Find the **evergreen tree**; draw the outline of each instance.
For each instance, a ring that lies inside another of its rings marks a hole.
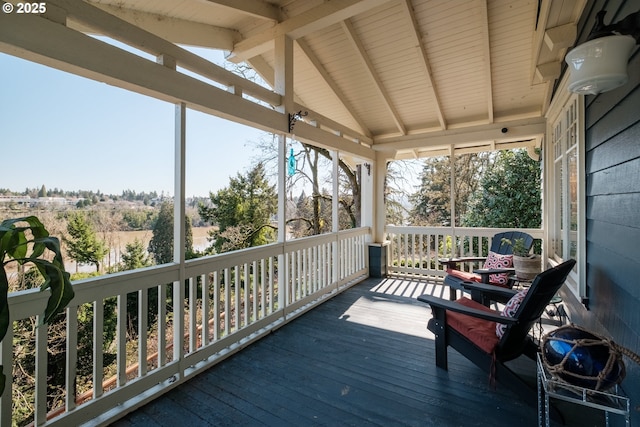
[[[450,157],[435,157],[425,160],[421,177],[421,181],[418,191],[409,198],[414,205],[410,214],[410,222],[415,225],[447,226],[451,225],[451,164]],[[454,190],[455,204],[455,224],[459,226],[467,211],[469,197],[477,189],[480,178],[490,162],[491,156],[488,152],[455,156],[455,186]]]
[[[450,225],[450,162],[449,157],[435,157],[425,161],[421,177],[421,183],[419,189],[411,198],[414,207],[410,214],[412,225],[433,225],[443,226]]]
[[[172,202],[163,202],[160,207],[160,211],[153,227],[153,235],[148,248],[149,253],[152,254],[156,264],[161,264],[168,263],[173,261],[174,236],[174,207]],[[194,257],[192,228],[190,219],[185,216],[185,258],[189,259]]]
[[[538,228],[541,224],[541,172],[539,163],[529,157],[525,149],[501,151],[493,165],[483,176],[480,181],[480,186],[470,199],[469,209],[463,220],[463,225],[471,227],[531,228]]]
[[[265,169],[263,163],[259,163],[244,176],[238,173],[236,177],[230,179],[229,186],[222,189],[215,193],[210,193],[211,206],[199,205],[198,210],[202,219],[219,227],[211,233],[213,244],[211,249],[216,253],[224,252],[261,245],[274,241],[275,237],[271,219],[277,212],[277,194],[274,186],[270,186],[265,176]]]
[[[143,242],[136,238],[133,242],[125,244],[125,251],[122,255],[122,269],[123,271],[136,269],[146,267],[151,265],[144,247]]]
[[[95,229],[90,223],[82,212],[77,212],[70,215],[67,227],[67,231],[70,237],[63,239],[67,246],[68,255],[79,264],[94,264],[97,271],[100,271],[100,264],[102,260],[108,253],[108,249],[104,242],[97,237]]]

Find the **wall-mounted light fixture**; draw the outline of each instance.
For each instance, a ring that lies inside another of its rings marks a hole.
[[[593,95],[611,90],[623,85],[628,81],[627,66],[629,57],[635,45],[640,43],[640,11],[631,14],[622,20],[614,24],[604,25],[604,16],[607,12],[603,10],[596,14],[596,21],[586,42],[568,52],[565,59],[569,66],[570,74],[568,87],[571,92]]]

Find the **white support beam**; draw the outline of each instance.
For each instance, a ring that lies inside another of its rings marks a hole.
[[[276,108],[280,112],[293,114],[294,100],[293,77],[294,73],[293,66],[293,42],[287,35],[281,35],[276,38],[275,45],[275,71],[274,69],[275,84],[274,88],[276,92],[282,96],[283,102]]]
[[[184,301],[185,295],[185,280],[187,279],[185,269],[185,220],[185,189],[186,141],[186,103],[176,103],[175,112],[175,137],[174,206],[174,236],[173,259],[179,266],[178,281],[174,282],[173,293],[174,301]],[[184,345],[185,339],[184,334],[174,334],[174,345],[173,360],[178,362],[180,373],[184,372]],[[184,331],[184,304],[174,304],[174,330]]]
[[[361,225],[365,227],[374,227],[374,219],[373,215],[374,209],[373,180],[372,178],[374,174],[375,162],[368,161],[361,164],[361,171],[360,169],[361,177],[361,207],[360,211],[361,217]]]
[[[269,132],[288,133],[288,117],[283,114],[189,76],[173,70],[36,15],[0,14],[0,51],[5,53],[88,78],[175,104],[184,102],[189,108],[220,117]],[[374,155],[370,148],[351,142],[328,131],[299,122],[296,126],[296,134],[300,140],[316,145],[347,152],[364,159],[371,159]]]
[[[234,43],[241,39],[241,33],[230,29],[151,13],[128,8],[124,6],[117,6],[96,3],[95,7],[99,8],[108,13],[145,30],[174,43],[225,50],[231,50]],[[81,22],[70,21],[69,27],[88,33],[95,33],[95,29]]]
[[[555,61],[544,64],[541,64],[536,67],[536,77],[542,82],[552,81],[559,77],[561,70],[561,66],[560,62]]]
[[[455,236],[454,230],[456,226],[455,217],[456,219],[456,206],[455,202],[456,190],[456,182],[455,159],[455,155],[454,151],[453,146],[449,146],[450,180],[450,224],[452,228],[452,236]],[[457,250],[457,245],[454,239],[452,242],[452,251],[455,251],[454,246]],[[454,252],[453,255],[456,256],[462,255]]]
[[[537,25],[534,36],[532,47],[533,48],[530,75],[530,79],[532,83],[535,81],[535,70],[542,52],[544,40],[545,31],[549,17],[549,14],[551,7],[552,0],[540,0],[538,6],[538,12]]]
[[[351,138],[355,141],[356,140],[360,143],[369,147],[373,144],[373,139],[365,135],[359,133],[350,128],[344,126],[337,122],[310,109],[303,105],[296,103],[294,106],[294,111],[305,111],[309,113],[308,120],[306,121],[314,120],[319,123],[321,128],[328,128],[335,132],[340,134],[344,138]]]
[[[349,113],[354,120],[360,127],[359,131],[371,138],[371,134],[368,129],[363,120],[354,113],[355,109],[338,86],[306,42],[302,39],[297,40],[298,45],[324,81]]]
[[[371,147],[373,142],[372,138],[353,129],[347,127],[325,116],[310,109],[301,103],[300,99],[295,94],[294,89],[294,96],[295,104],[292,111],[304,111],[309,113],[309,119],[318,121],[323,126],[340,133],[345,137],[350,137],[357,140],[361,143]],[[274,69],[260,56],[256,56],[247,62],[258,74],[266,82],[272,87],[275,87]]]
[[[278,164],[277,168],[278,178],[278,212],[277,216],[278,222],[278,227],[277,238],[279,243],[284,243],[286,240],[286,199],[287,195],[286,188],[286,176],[287,170],[286,166],[287,162],[287,139],[285,135],[280,134],[278,137]]]
[[[174,241],[173,255],[174,262],[183,265],[186,253],[184,244],[186,235],[185,224],[185,201],[186,171],[186,103],[178,103],[175,107],[175,126],[174,171]]]
[[[567,48],[573,46],[577,36],[577,26],[575,22],[552,28],[546,30],[544,34],[544,41],[548,48],[552,51]]]
[[[277,240],[279,244],[284,244],[286,240],[286,172],[287,140],[284,134],[278,134],[278,164],[277,168],[278,174],[278,223]],[[289,298],[289,291],[290,287],[287,285],[289,278],[289,270],[286,264],[287,255],[280,253],[277,256],[279,275],[278,281],[279,287],[278,297],[278,307],[284,308]]]
[[[373,242],[380,243],[384,242],[385,240],[386,209],[384,197],[385,181],[387,170],[387,163],[389,160],[387,153],[377,152],[373,170],[374,187],[373,194],[375,207],[373,211],[373,216],[374,226],[372,231],[373,237]]]
[[[399,114],[395,108],[388,93],[387,92],[378,76],[372,63],[370,60],[362,43],[357,35],[353,26],[349,20],[344,20],[341,24],[345,34],[353,47],[357,58],[361,61],[365,71],[371,79],[374,85],[373,87],[380,97],[399,131],[402,135],[406,135],[407,133],[406,129],[400,118]]]
[[[350,142],[341,136],[333,134],[311,125],[303,121],[296,122],[294,131],[295,139],[316,146],[322,147],[331,150],[338,150],[352,154],[357,157],[370,160],[375,157],[375,152],[370,148],[354,142]]]
[[[483,20],[480,26],[482,30],[481,38],[482,37],[483,62],[484,66],[483,69],[485,77],[485,86],[487,101],[487,113],[488,123],[493,123],[494,119],[493,92],[491,62],[490,40],[489,35],[489,25],[487,5],[487,0],[479,0],[481,13],[479,19]]]
[[[192,77],[185,75],[83,34],[34,15],[14,15],[0,14],[0,51],[64,71],[109,84],[169,102],[173,104],[184,101],[190,108],[268,131],[278,130],[286,132],[287,128],[286,117],[270,109],[236,96]]]
[[[179,66],[225,85],[242,87],[246,93],[272,105],[279,105],[281,101],[278,95],[261,86],[212,63],[203,58],[184,49],[154,34],[85,2],[69,0],[51,0],[50,3],[66,11],[69,17],[90,27],[104,35],[153,55],[167,54],[175,58]],[[13,19],[20,20],[25,19],[16,15]]]
[[[339,185],[340,155],[338,151],[334,150],[330,152],[332,160],[332,232],[336,233],[340,231],[339,228]]]
[[[287,35],[295,40],[313,32],[337,23],[385,3],[390,0],[333,0],[324,2],[303,13],[299,14],[236,44],[228,60],[235,62],[242,62],[267,51],[273,49],[273,42],[278,35]]]
[[[411,0],[402,0],[402,8],[407,20],[411,23],[412,30],[411,33],[414,45],[418,51],[418,58],[427,78],[426,87],[430,93],[434,103],[440,127],[443,130],[447,128],[447,124],[443,114],[440,100],[434,82],[426,47],[423,41],[423,37],[420,33],[419,28],[411,2]]]
[[[373,149],[377,151],[388,151],[418,149],[429,147],[436,147],[453,144],[457,145],[479,143],[490,141],[494,141],[498,143],[535,139],[541,137],[546,132],[546,120],[542,118],[527,119],[481,125],[465,128],[431,132],[417,135],[408,135],[400,137],[392,137],[374,140]]]
[[[236,11],[241,12],[254,17],[271,20],[276,22],[280,21],[280,9],[275,5],[263,0],[205,0],[208,2],[227,7]]]

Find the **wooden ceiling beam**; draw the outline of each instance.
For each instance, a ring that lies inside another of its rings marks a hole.
[[[273,42],[277,36],[286,34],[294,40],[298,39],[313,32],[341,22],[353,16],[385,3],[390,0],[333,0],[325,1],[319,5],[305,12],[285,20],[255,35],[237,43],[227,59],[233,62],[241,62],[273,49]]]
[[[98,8],[135,26],[143,29],[173,43],[224,50],[232,50],[235,42],[241,39],[240,33],[230,29],[170,17],[141,11],[125,7],[119,7],[103,4],[93,4]],[[80,21],[70,20],[69,27],[89,34],[95,33],[95,29]]]
[[[411,0],[402,0],[402,8],[406,18],[411,24],[412,29],[411,34],[414,43],[418,52],[420,63],[427,77],[427,89],[434,101],[436,113],[442,130],[447,129],[447,124],[442,111],[441,103],[435,84],[426,48],[421,34],[419,28],[411,2]]]
[[[483,70],[485,75],[485,86],[487,101],[487,113],[488,123],[493,123],[494,119],[493,92],[492,78],[491,61],[491,54],[489,32],[489,23],[487,5],[487,0],[479,0],[479,7],[481,11],[479,19],[481,19],[482,36],[482,43],[483,57],[485,58]]]
[[[294,96],[295,104],[294,111],[304,111],[309,113],[309,120],[306,121],[317,119],[325,126],[341,134],[346,137],[350,137],[358,141],[366,146],[370,146],[373,143],[372,136],[347,127],[332,120],[308,108],[304,103],[295,93],[295,86],[294,88]],[[264,60],[262,56],[257,56],[247,62],[262,79],[273,87],[274,83],[274,69]]]
[[[575,23],[567,24],[552,28],[547,29],[544,34],[544,40],[549,50],[555,51],[573,46],[577,36],[577,27]]]
[[[341,89],[337,85],[310,47],[303,39],[298,39],[297,43],[305,55],[324,81],[330,88],[354,120],[360,126],[360,132],[369,137],[371,137],[371,133],[367,128],[363,120],[354,113],[355,109],[348,100]]]
[[[282,97],[272,91],[237,75],[152,33],[143,29],[85,2],[72,0],[50,0],[50,3],[67,12],[70,18],[92,28],[101,34],[148,53],[157,56],[163,54],[171,56],[177,61],[179,66],[225,85],[241,87],[246,94],[253,96],[275,106],[280,105]]]
[[[379,94],[386,108],[390,114],[397,128],[402,135],[406,135],[407,131],[400,118],[400,116],[393,104],[390,97],[378,76],[371,61],[370,60],[362,43],[357,35],[353,26],[349,20],[345,20],[341,24],[344,31],[355,52],[356,56],[361,62],[366,72],[373,82],[375,91]]]
[[[172,68],[149,60],[40,16],[31,14],[17,15],[0,14],[0,51],[24,59],[171,103],[185,103],[189,108],[269,132],[284,134],[289,133],[289,121],[287,115],[177,71]],[[296,126],[296,137],[309,143],[349,153],[360,158],[371,159],[376,156],[372,149],[356,142],[347,140],[329,131],[300,122]],[[167,64],[175,64],[172,58],[164,56]]]
[[[280,12],[280,8],[275,5],[263,0],[204,0],[204,1],[227,7],[236,11],[241,12],[254,17],[266,19],[278,22],[281,20]]]
[[[537,139],[544,135],[546,128],[546,120],[542,118],[527,119],[473,126],[463,128],[429,132],[421,134],[382,138],[375,139],[373,149],[379,151],[408,150],[447,145],[473,144],[491,141],[498,143],[526,140]]]

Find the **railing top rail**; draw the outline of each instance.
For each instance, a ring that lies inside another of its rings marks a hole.
[[[535,238],[542,238],[544,230],[537,228],[500,228],[478,227],[447,227],[429,226],[425,227],[421,226],[402,226],[388,225],[385,227],[387,232],[398,233],[423,234],[440,234],[462,236],[470,235],[486,237],[491,237],[497,233],[505,231],[517,230],[525,232],[532,235]]]
[[[120,272],[74,281],[73,286],[75,297],[70,304],[77,306],[110,297],[180,280],[179,272],[180,266],[174,262],[157,266],[153,266],[131,271]],[[186,261],[186,275],[192,276],[261,260],[291,251],[317,246],[343,238],[359,235],[366,235],[370,230],[369,226],[354,229],[344,230],[337,233],[331,233],[288,241],[284,243],[277,243],[220,254],[205,257]],[[12,320],[18,320],[42,314],[50,291],[41,292],[35,288],[9,293],[8,300]]]

